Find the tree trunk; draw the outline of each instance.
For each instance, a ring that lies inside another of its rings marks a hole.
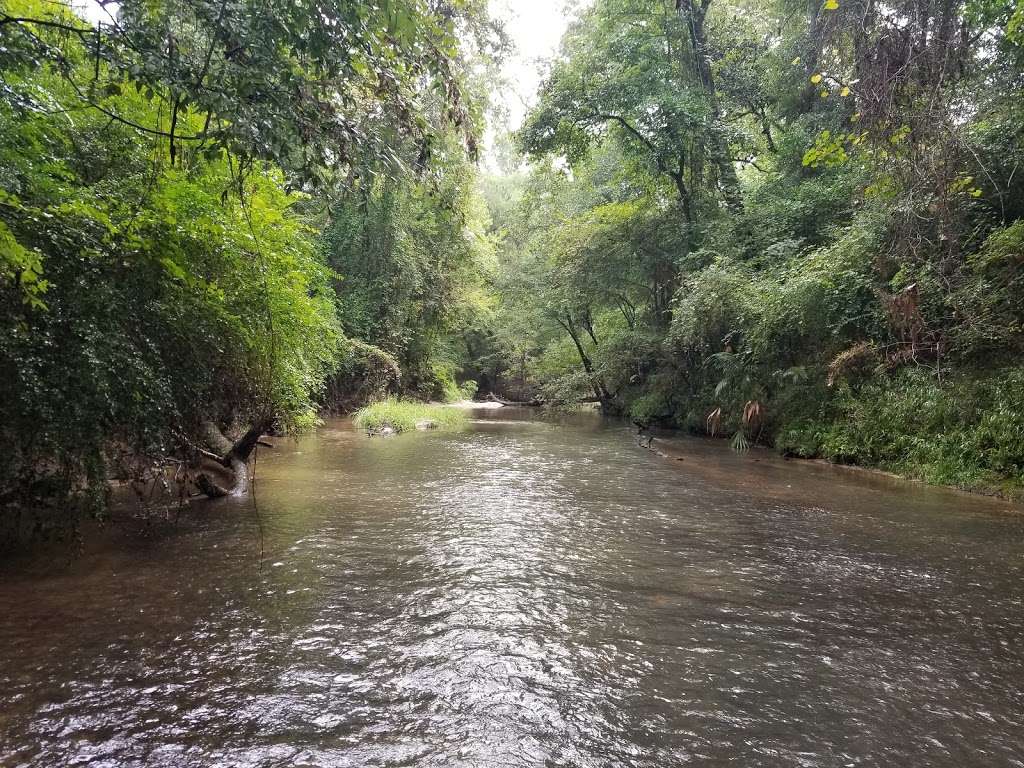
[[[559,324],[565,329],[570,336],[576,348],[583,367],[589,379],[597,401],[601,403],[602,411],[607,414],[612,414],[618,411],[614,396],[609,393],[601,379],[596,375],[592,361],[587,353],[573,322],[572,318],[567,316],[566,321],[558,320]]]
[[[708,50],[705,27],[706,17],[712,0],[676,0],[676,8],[689,30],[693,60],[693,70],[706,94],[711,111],[711,120],[708,126],[711,160],[717,169],[719,182],[726,205],[731,211],[739,211],[742,207],[738,178],[733,157],[724,133],[722,123],[722,113]],[[699,187],[700,179],[694,179],[693,187]]]
[[[226,487],[218,483],[206,472],[200,473],[196,478],[195,482],[200,491],[210,498],[220,498],[228,496],[238,497],[247,494],[249,485],[248,459],[264,434],[271,425],[273,418],[266,416],[260,419],[233,445],[211,420],[203,424],[204,439],[212,452],[203,452],[203,456],[227,470],[231,478],[231,487]]]

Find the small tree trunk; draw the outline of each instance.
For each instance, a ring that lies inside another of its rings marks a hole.
[[[238,441],[232,444],[212,421],[204,423],[203,428],[205,440],[214,453],[204,455],[228,471],[232,479],[231,488],[220,485],[207,473],[202,473],[197,476],[195,482],[200,491],[210,498],[222,498],[228,496],[242,496],[248,492],[249,480],[247,463],[249,457],[263,435],[271,425],[273,418],[266,416],[257,421]]]

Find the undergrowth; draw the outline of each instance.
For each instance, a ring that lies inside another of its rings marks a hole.
[[[777,448],[791,455],[823,458],[840,463],[877,467],[931,483],[1020,497],[1024,483],[1024,370],[1013,368],[986,377],[967,376],[940,381],[925,371],[908,370],[897,376],[873,380],[856,390],[847,388],[839,392],[827,412],[816,418],[803,418],[784,425],[776,440]]]

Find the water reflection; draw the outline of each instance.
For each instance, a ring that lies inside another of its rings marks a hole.
[[[0,765],[228,766],[651,766],[1024,765],[1024,631],[1021,521],[998,503],[751,456],[737,457],[718,445],[693,444],[683,462],[663,460],[635,446],[621,427],[584,416],[561,423],[528,421],[515,411],[486,411],[469,432],[369,439],[338,422],[261,460],[257,495],[266,552],[261,562],[252,506],[220,503],[145,537],[127,527],[63,571],[25,576],[8,569],[0,588]]]

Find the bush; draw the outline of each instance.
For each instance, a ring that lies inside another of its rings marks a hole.
[[[631,419],[642,424],[652,424],[666,421],[671,416],[671,407],[664,395],[658,392],[653,392],[641,396],[633,400],[629,407],[629,414]]]
[[[472,379],[459,386],[460,398],[462,400],[473,400],[478,390],[478,383]]]
[[[782,451],[804,457],[820,456],[837,462],[880,467],[930,482],[972,489],[1015,488],[1024,484],[1024,395],[1024,369],[1012,368],[987,376],[962,377],[941,382],[926,370],[913,369],[885,379],[875,379],[858,390],[846,388],[837,395],[831,413],[818,420],[802,419],[785,426],[776,443]]]
[[[376,346],[352,339],[346,339],[342,341],[343,353],[337,372],[329,379],[324,401],[325,409],[336,412],[347,412],[384,398],[399,385],[401,378],[401,368],[393,356]]]

